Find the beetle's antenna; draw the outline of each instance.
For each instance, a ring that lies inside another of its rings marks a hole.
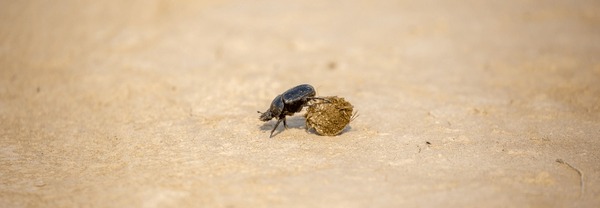
[[[262,112],[258,111],[257,112],[257,113],[262,114],[264,114]]]

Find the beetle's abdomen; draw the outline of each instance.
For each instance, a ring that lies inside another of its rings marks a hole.
[[[315,97],[316,93],[314,89],[311,85],[306,84],[302,84],[290,89],[286,91],[281,95],[285,104],[283,115],[292,115],[295,113],[300,112],[307,102],[308,98]]]
[[[295,103],[286,104],[284,110],[284,114],[292,116],[291,115],[293,114],[301,111],[305,104],[305,102],[293,102]]]

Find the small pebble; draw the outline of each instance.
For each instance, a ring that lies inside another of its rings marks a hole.
[[[34,186],[38,187],[42,187],[46,185],[44,181],[40,180],[38,180],[34,182]]]

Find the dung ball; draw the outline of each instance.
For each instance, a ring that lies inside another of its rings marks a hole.
[[[306,119],[306,126],[308,130],[314,129],[318,135],[334,136],[340,134],[353,118],[353,106],[343,98],[335,96],[330,96],[315,100],[310,103],[305,115]]]

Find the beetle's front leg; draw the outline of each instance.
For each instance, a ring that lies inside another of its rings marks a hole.
[[[268,138],[272,138],[274,132],[282,120],[278,119],[276,123],[276,124],[272,130],[270,134],[270,137]],[[284,126],[285,124],[285,119],[284,121]]]
[[[286,117],[283,118],[283,123],[286,130],[288,127],[288,126],[286,122]]]

